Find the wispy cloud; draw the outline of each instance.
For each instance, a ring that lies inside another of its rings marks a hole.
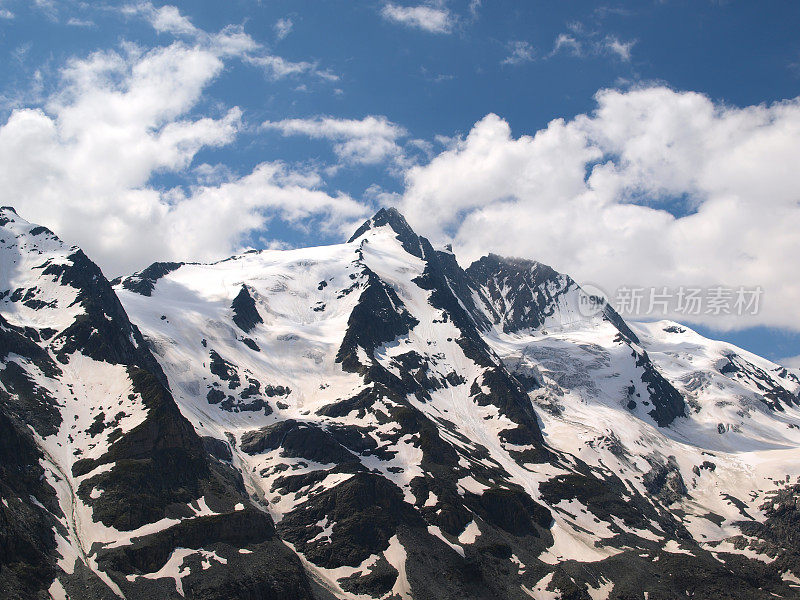
[[[635,40],[623,42],[615,36],[606,36],[601,43],[601,48],[608,53],[615,55],[621,60],[627,62],[631,60],[631,50],[635,43]]]
[[[275,32],[276,40],[280,41],[286,38],[292,30],[294,25],[293,20],[287,17],[287,18],[278,19],[274,25],[273,28]]]
[[[301,61],[290,61],[279,56],[273,55],[266,54],[262,55],[248,55],[244,57],[246,62],[262,68],[270,79],[279,79],[290,76],[304,74],[311,74],[321,79],[328,81],[337,81],[340,77],[329,70],[324,69],[320,69],[317,62]]]
[[[533,61],[535,58],[535,51],[533,47],[529,42],[523,41],[513,41],[508,43],[510,54],[503,59],[500,63],[507,65],[518,65],[524,63]]]
[[[72,17],[67,21],[67,26],[80,27],[94,27],[95,23],[89,19],[83,19]]]
[[[352,164],[376,164],[389,159],[398,159],[404,154],[397,141],[408,134],[404,128],[390,121],[384,116],[368,116],[361,119],[341,119],[327,116],[304,119],[287,119],[279,121],[268,121],[262,124],[262,129],[277,130],[285,136],[301,135],[317,139],[325,139],[334,142],[333,149],[340,160]]]
[[[567,53],[573,56],[580,57],[605,55],[614,57],[624,62],[629,62],[632,55],[631,51],[637,40],[621,40],[618,36],[611,34],[603,36],[599,31],[587,30],[581,23],[575,22],[568,25],[570,31],[561,33],[555,39],[552,49],[548,56],[552,57],[561,53]]]
[[[789,60],[787,64],[787,68],[796,76],[800,76],[800,54],[799,52],[793,60]]]
[[[380,12],[384,19],[410,27],[420,29],[432,33],[446,34],[452,31],[455,20],[449,10],[443,7],[425,5],[411,6],[402,6],[391,3],[386,3]]]
[[[583,50],[581,42],[577,40],[575,36],[567,33],[560,33],[556,39],[551,54],[556,54],[560,52],[565,51],[577,56],[581,55]]]
[[[262,45],[245,32],[241,25],[230,25],[215,33],[209,33],[197,27],[175,6],[156,7],[150,2],[142,2],[128,5],[123,9],[127,14],[144,17],[157,32],[190,39],[198,44],[224,56],[237,56],[247,63],[261,68],[270,79],[276,79],[305,74],[311,75],[325,81],[336,81],[340,77],[328,69],[321,69],[317,61],[294,61],[272,54]],[[286,35],[291,27],[291,21],[286,19],[284,25]]]
[[[610,16],[625,17],[630,16],[635,13],[632,9],[620,7],[602,6],[598,6],[594,11],[595,16],[600,19],[604,19]]]
[[[428,81],[436,83],[440,83],[453,80],[456,78],[454,74],[432,72],[427,68],[423,65],[420,68],[420,72],[423,77]]]
[[[13,59],[20,64],[23,64],[30,51],[32,47],[32,42],[26,42],[14,48],[10,53]]]
[[[630,40],[624,41],[615,35],[600,36],[599,32],[585,30],[581,23],[571,23],[569,27],[570,31],[561,33],[555,38],[552,49],[544,54],[539,55],[528,41],[512,41],[507,43],[508,55],[502,59],[501,64],[515,66],[539,60],[546,60],[561,54],[566,54],[576,57],[601,56],[611,56],[623,62],[630,62],[632,55],[632,49],[637,40]]]

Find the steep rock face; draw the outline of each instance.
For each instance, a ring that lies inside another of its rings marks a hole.
[[[79,352],[95,360],[116,364],[126,364],[138,366],[149,371],[165,385],[167,381],[160,367],[144,344],[139,330],[131,324],[111,286],[100,270],[80,249],[67,256],[67,262],[59,264],[43,263],[42,276],[54,278],[52,282],[78,290],[72,306],[80,306],[83,310],[68,327],[55,335],[52,346],[56,351],[56,358],[63,363],[68,362],[69,355]]]
[[[600,324],[610,325],[615,334],[614,343],[620,348],[618,369],[634,372],[627,388],[618,397],[631,410],[636,409],[642,398],[647,398],[644,411],[660,426],[666,426],[686,414],[684,399],[674,386],[662,376],[640,345],[640,340],[618,313],[608,304],[594,308],[586,304],[589,296],[571,278],[535,261],[502,257],[490,254],[474,262],[465,272],[471,277],[475,297],[486,299],[483,305],[484,314],[505,334],[523,334],[527,331],[541,331],[552,330],[556,332],[583,331],[588,327],[596,327]]]
[[[346,332],[336,356],[336,361],[342,363],[343,369],[356,373],[363,365],[358,357],[359,350],[369,353],[384,344],[393,341],[402,335],[409,333],[411,329],[419,323],[407,310],[391,286],[387,285],[370,268],[364,267],[366,281],[358,301],[349,316]]]
[[[513,258],[504,258],[491,253],[474,262],[465,271],[478,285],[490,302],[487,307],[489,314],[494,316],[503,331],[509,333],[524,329],[542,327],[548,319],[554,317],[560,322],[567,322],[571,319],[581,319],[580,313],[569,315],[569,309],[576,310],[577,306],[568,306],[561,300],[568,300],[569,292],[577,289],[577,284],[568,277],[558,273],[548,266],[535,261]]]
[[[643,370],[639,380],[646,385],[647,392],[654,408],[647,412],[655,421],[661,427],[669,425],[678,417],[686,416],[686,407],[683,397],[673,385],[663,377],[650,360],[646,352],[639,353],[633,350],[632,355],[636,360],[636,366]],[[631,398],[629,404],[636,402]]]
[[[190,423],[182,415],[166,386],[167,379],[100,270],[79,249],[67,247],[49,231],[29,224],[6,208],[0,214],[0,366],[0,467],[3,471],[0,512],[0,583],[9,597],[36,598],[47,592],[56,597],[107,598],[122,595],[127,598],[180,597],[189,589],[203,590],[203,597],[227,597],[233,591],[270,597],[311,598],[311,589],[298,559],[278,541],[271,519],[250,503],[239,474],[230,465],[211,456]],[[254,549],[248,561],[271,559],[276,568],[255,566],[228,571],[222,566],[242,562],[234,533],[237,522],[267,523],[248,538]],[[131,551],[149,547],[134,560]]]
[[[0,411],[0,494],[4,501],[0,508],[0,587],[8,597],[33,597],[37,590],[47,590],[58,573],[55,560],[56,542],[53,532],[59,525],[58,517],[62,515],[54,491],[44,481],[44,471],[39,464],[41,454],[30,431],[18,420]],[[0,389],[0,403],[7,406],[8,398],[6,393]],[[29,500],[34,497],[48,509],[42,510]]]

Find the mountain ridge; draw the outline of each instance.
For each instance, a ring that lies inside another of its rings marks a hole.
[[[630,324],[609,310],[586,316],[576,309],[580,288],[572,279],[538,263],[488,256],[462,270],[451,251],[437,250],[394,209],[381,209],[344,244],[315,248],[247,253],[212,264],[160,263],[110,284],[78,255],[17,215],[0,212],[0,256],[6,275],[0,277],[0,424],[23,451],[4,451],[1,469],[21,464],[2,491],[0,539],[36,539],[39,555],[19,547],[0,557],[0,577],[18,597],[29,597],[13,573],[37,570],[39,590],[76,597],[124,597],[459,598],[671,598],[690,591],[698,598],[797,596],[794,545],[798,469],[792,458],[800,442],[797,374],[723,343],[706,340],[684,326],[670,323]],[[51,413],[53,422],[34,437],[26,433],[24,414]]]

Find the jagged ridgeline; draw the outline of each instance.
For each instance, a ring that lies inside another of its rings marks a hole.
[[[0,212],[0,596],[11,598],[138,598],[413,599],[798,598],[800,383],[798,374],[728,344],[707,340],[681,324],[627,322],[609,307],[590,317],[577,310],[581,289],[573,279],[537,262],[489,255],[463,269],[452,252],[419,237],[395,209],[383,209],[361,226],[346,244],[297,250],[248,252],[213,264],[162,262],[110,283],[84,253],[4,207]]]

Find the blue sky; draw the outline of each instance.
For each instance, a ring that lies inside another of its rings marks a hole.
[[[255,1],[103,4],[39,0],[0,3],[0,52],[4,53],[0,98],[0,159],[5,163],[6,203],[86,248],[110,275],[136,270],[157,259],[210,260],[247,247],[280,247],[338,242],[360,220],[385,203],[399,206],[416,228],[439,243],[451,243],[465,262],[489,251],[533,257],[610,291],[622,285],[764,286],[764,306],[748,319],[701,316],[693,323],[712,336],[724,337],[773,359],[800,356],[797,272],[790,259],[800,248],[797,231],[800,161],[800,5],[795,2],[462,2]]]

